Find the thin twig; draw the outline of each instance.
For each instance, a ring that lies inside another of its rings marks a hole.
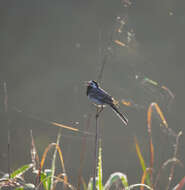
[[[100,54],[104,53],[103,60],[102,60],[100,69],[98,74],[97,81],[99,83],[101,83],[102,82],[103,74],[105,67],[105,66],[110,55],[111,45],[113,41],[113,35],[115,31],[115,30],[114,28],[110,34],[110,39],[107,44],[105,49],[103,49],[103,52],[101,48],[100,47],[99,52]],[[99,34],[99,39],[101,42],[101,31]],[[100,56],[101,58],[101,55]]]
[[[8,137],[8,146],[7,147],[8,151],[7,149],[8,153],[8,169],[9,179],[11,175],[10,166],[10,131],[8,127],[8,135],[7,133]]]
[[[103,73],[105,66],[106,62],[107,64],[108,55],[106,54],[103,59],[102,63],[98,77],[98,78],[97,82],[100,83],[101,83],[102,77],[103,77]]]
[[[7,137],[8,139],[7,140],[8,142],[7,143],[8,159],[8,169],[9,179],[10,177],[10,171],[11,173],[10,168],[10,132],[9,125],[8,110],[8,97],[7,86],[6,82],[3,83],[4,95],[4,108],[5,116],[7,120],[6,123],[7,121],[7,130],[8,128]]]
[[[8,97],[7,86],[6,82],[3,83],[4,93],[4,109],[6,120],[8,132],[7,133],[7,142],[8,140],[7,145],[7,149],[8,159],[7,157],[8,161],[8,170],[9,178],[11,177],[10,164],[10,132],[9,123],[8,108]],[[11,187],[7,188],[10,189],[10,188]]]

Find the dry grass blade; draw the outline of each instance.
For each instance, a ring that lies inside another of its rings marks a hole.
[[[144,184],[146,177],[146,173],[147,175],[148,170],[145,170],[143,173],[141,181],[141,184]],[[145,188],[142,186],[141,185],[140,190],[143,190]]]
[[[115,43],[123,47],[127,46],[126,45],[126,44],[118,40],[114,40]]]
[[[36,148],[34,141],[33,134],[32,135],[32,130],[30,131],[31,141],[31,150],[30,150],[32,162],[33,164],[33,170],[36,170],[37,168],[38,165],[39,167],[39,158]]]
[[[38,176],[40,178],[41,171],[43,167],[48,151],[54,146],[55,146],[59,154],[60,159],[63,172],[64,176],[64,180],[63,180],[65,184],[67,184],[67,180],[68,181],[64,165],[64,162],[61,149],[60,149],[59,145],[55,144],[57,143],[52,143],[50,144],[49,144],[47,148],[46,148],[44,152],[41,160],[40,165]]]
[[[151,168],[146,168],[146,169],[143,173],[142,179],[141,180],[141,184],[144,184],[147,174],[148,173],[150,172]],[[143,190],[144,188],[144,186],[142,186],[141,185],[140,190]]]
[[[154,165],[154,147],[152,142],[152,138],[150,138],[150,166],[151,170],[150,171],[151,173],[150,173],[152,177],[152,170]]]
[[[72,190],[76,190],[77,189],[73,186],[67,181],[66,180],[64,175],[64,179],[63,179],[59,177],[54,177],[55,179],[55,187],[58,182],[62,182],[64,184],[69,188]],[[53,188],[52,190],[54,190]]]
[[[53,189],[50,190],[54,190],[56,186],[57,183],[60,182],[64,184],[69,188],[72,190],[76,190],[74,186],[73,186],[68,182],[65,181],[65,179],[61,179],[63,178],[56,176],[58,177],[54,176],[54,180],[55,178]],[[40,182],[38,186],[37,185],[36,190],[40,189],[38,188],[43,184],[43,180],[42,182]],[[63,175],[64,174],[60,174],[59,176]],[[44,179],[47,180],[47,178]]]
[[[154,103],[151,103],[148,109],[147,116],[148,130],[149,133],[151,133],[151,122],[152,114],[153,106],[155,108],[163,123],[166,128],[168,128],[168,124],[160,108],[157,103],[153,102]]]
[[[51,124],[52,125],[67,129],[73,131],[80,133],[84,135],[88,135],[93,136],[95,135],[87,131],[83,131],[73,127],[69,126],[56,122],[50,121],[45,121]]]
[[[162,112],[157,103],[153,103],[156,109],[156,110],[160,117],[163,123],[166,127],[167,128],[168,128],[168,124]]]
[[[59,146],[59,145],[56,144],[56,143],[53,143],[49,144],[47,148],[46,148],[44,153],[42,157],[42,159],[40,164],[41,170],[43,166],[46,158],[46,156],[48,152],[51,148],[51,147],[55,146],[56,147],[59,154],[60,159],[62,168],[63,169],[63,173],[65,173],[64,160],[63,159],[62,152]]]
[[[176,163],[174,162],[171,167],[170,172],[168,179],[168,183],[166,189],[167,190],[168,190],[171,184],[171,182],[173,178],[175,166]],[[176,139],[176,143],[174,147],[175,147],[174,152],[174,153],[173,157],[176,158],[177,156],[179,141],[179,139],[182,134],[182,132],[180,131],[177,136]]]
[[[183,177],[179,183],[172,189],[175,190],[182,190],[183,186],[184,188],[185,182],[185,177]]]
[[[165,90],[166,90],[171,97],[171,98],[175,98],[175,96],[170,89],[163,85],[163,86],[160,87]]]
[[[147,116],[147,124],[148,130],[150,141],[150,166],[151,170],[153,168],[154,164],[154,148],[152,140],[152,114],[153,108],[155,108],[158,114],[159,115],[162,122],[167,129],[168,129],[168,124],[162,112],[157,103],[153,102],[154,103],[151,103],[148,109]],[[151,180],[152,182],[152,170],[151,171],[151,176],[150,174]]]
[[[158,181],[159,181],[162,171],[171,163],[174,163],[180,165],[182,168],[183,166],[183,165],[180,160],[179,160],[176,158],[171,158],[169,159],[163,163],[159,171],[158,172],[158,173],[156,177],[154,185],[154,189],[156,189]]]
[[[148,109],[147,116],[148,132],[150,135],[151,133],[151,123],[152,109],[152,105],[151,103]]]
[[[68,129],[74,131],[79,131],[79,129],[68,126],[55,122],[50,122],[50,124],[63,128]]]
[[[92,135],[91,133],[84,131],[82,131],[76,128],[62,124],[57,122],[44,119],[41,119],[41,118],[37,116],[32,114],[28,114],[27,112],[27,114],[22,110],[16,107],[13,107],[12,109],[17,112],[25,115],[25,116],[33,119],[47,124],[52,125],[66,129],[77,132],[87,135]]]

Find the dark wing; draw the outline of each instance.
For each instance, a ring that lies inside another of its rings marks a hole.
[[[91,93],[90,91],[89,96],[92,96],[90,97],[95,98],[102,102],[103,104],[107,104],[111,105],[115,103],[113,103],[114,101],[114,100],[107,92],[100,88],[96,89],[91,89]]]

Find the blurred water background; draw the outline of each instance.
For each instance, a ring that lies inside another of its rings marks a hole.
[[[39,155],[41,155],[48,144],[56,141],[58,128],[26,116],[26,114],[34,114],[40,118],[59,122],[68,125],[77,127],[82,130],[94,131],[94,116],[95,110],[86,97],[85,81],[93,79],[97,80],[103,61],[105,61],[101,86],[119,100],[126,100],[132,102],[133,106],[125,106],[120,103],[120,110],[126,113],[129,119],[129,125],[126,129],[109,108],[104,109],[100,119],[103,153],[104,182],[112,172],[119,171],[127,174],[130,183],[136,183],[140,181],[142,173],[136,153],[133,136],[137,137],[145,158],[149,162],[149,153],[147,129],[147,109],[151,102],[157,102],[164,114],[170,128],[177,132],[184,129],[184,121],[185,74],[184,53],[185,15],[184,10],[185,2],[168,0],[162,1],[143,0],[137,1],[121,0],[117,1],[109,0],[93,1],[77,0],[55,0],[9,1],[1,0],[0,5],[1,9],[0,14],[0,96],[1,100],[0,113],[1,122],[0,145],[0,170],[7,173],[7,116],[9,120],[11,142],[10,157],[11,170],[15,169],[26,163],[30,163],[30,130],[32,129]],[[83,135],[62,129],[61,145],[63,152],[66,169],[73,184],[77,184],[77,177],[79,168],[81,147],[83,142]],[[155,149],[155,164],[156,170],[168,158],[172,157],[174,138],[160,129],[160,118],[154,112],[153,121],[153,138]],[[93,173],[93,137],[87,137],[87,145],[83,167],[83,175],[87,181]],[[3,100],[4,100],[3,82],[7,83],[8,99],[8,116],[4,112]],[[184,164],[185,159],[184,146],[184,135],[180,140],[178,157]],[[175,171],[174,186],[184,175],[184,171],[179,165]],[[166,90],[160,89],[163,85],[172,91],[173,97]],[[14,107],[23,110],[24,114],[15,111]],[[90,114],[92,115],[90,125],[86,124]],[[163,181],[165,184],[166,176],[164,171]],[[58,162],[58,171],[60,166]]]

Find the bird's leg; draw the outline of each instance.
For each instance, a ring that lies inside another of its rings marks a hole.
[[[103,110],[103,105],[102,105],[99,110],[99,115]]]
[[[103,111],[103,106],[99,107],[97,107],[96,118],[98,118],[100,113]]]

